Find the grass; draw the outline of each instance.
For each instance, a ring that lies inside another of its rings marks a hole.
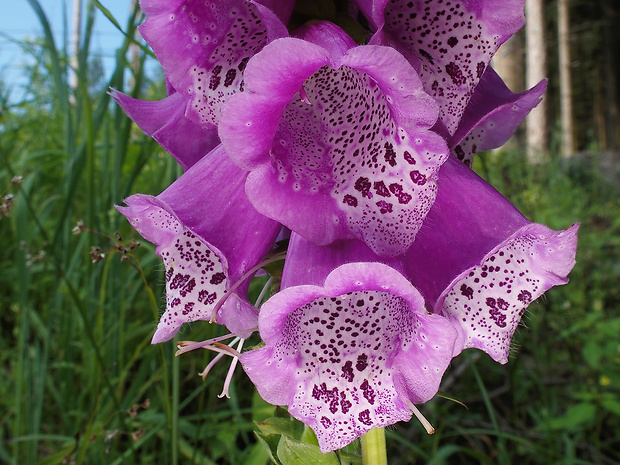
[[[273,415],[275,409],[262,402],[243,373],[236,373],[229,400],[218,399],[227,367],[220,364],[204,383],[196,374],[208,363],[209,354],[192,353],[175,359],[173,344],[149,345],[163,301],[163,269],[150,244],[134,245],[140,239],[113,207],[133,192],[157,194],[181,173],[175,162],[149,138],[142,135],[105,93],[108,85],[141,98],[162,98],[166,92],[160,80],[150,80],[143,70],[152,57],[143,48],[136,67],[125,61],[140,17],[137,10],[123,28],[127,39],[119,45],[117,68],[108,78],[94,75],[90,41],[96,3],[90,3],[77,71],[79,87],[71,90],[67,85],[69,68],[66,51],[55,43],[47,19],[36,0],[30,0],[44,31],[41,40],[23,44],[33,63],[25,72],[32,83],[23,102],[11,103],[0,91],[0,193],[14,195],[10,215],[0,218],[0,309],[0,463],[12,464],[268,464],[268,453],[257,440],[255,423]],[[568,286],[556,288],[530,307],[509,364],[501,366],[475,352],[465,352],[454,361],[444,380],[443,394],[421,408],[438,431],[429,437],[415,421],[387,430],[389,463],[611,464],[620,462],[620,355],[617,336],[620,332],[620,249],[620,209],[617,184],[607,179],[592,160],[568,163],[553,160],[531,168],[519,152],[482,156],[476,168],[532,219],[559,229],[581,221],[579,259]],[[182,334],[198,341],[220,334],[218,327],[197,323]],[[86,226],[78,235],[72,233],[79,220]],[[16,175],[24,177],[21,185],[11,182]]]

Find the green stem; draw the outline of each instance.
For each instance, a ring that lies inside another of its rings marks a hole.
[[[363,465],[387,465],[387,457],[385,435],[384,427],[372,429],[361,437],[362,453],[362,461]]]

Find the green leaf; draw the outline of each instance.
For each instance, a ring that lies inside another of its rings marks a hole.
[[[255,433],[259,441],[263,446],[272,461],[277,465],[283,465],[277,457],[277,450],[281,435],[269,434]]]
[[[290,438],[286,436],[282,436],[277,451],[277,455],[283,465],[340,465],[337,455],[333,452],[323,454],[317,446],[304,443]]]
[[[588,365],[593,368],[597,368],[600,366],[600,362],[603,356],[603,349],[601,346],[600,341],[596,340],[592,340],[587,342],[583,348],[583,356]]]
[[[612,399],[608,400],[602,400],[601,404],[605,409],[614,414],[620,416],[620,401],[616,400],[610,400]]]
[[[595,404],[588,402],[583,402],[569,407],[564,416],[552,419],[546,423],[545,427],[552,430],[571,429],[583,424],[590,422],[595,418],[597,408]]]

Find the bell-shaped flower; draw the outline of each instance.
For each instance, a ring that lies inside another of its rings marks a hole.
[[[448,144],[452,154],[470,166],[477,151],[488,150],[500,147],[511,137],[521,122],[538,103],[542,100],[542,96],[546,89],[546,80],[542,81],[529,90],[516,94],[509,90],[503,81],[489,65],[486,70],[467,105],[455,134],[448,138]]]
[[[217,132],[221,106],[233,94],[243,90],[243,72],[248,60],[272,39],[289,35],[280,18],[286,21],[290,15],[294,1],[286,0],[274,0],[262,2],[247,0],[221,0],[215,1],[193,0],[144,0],[139,3],[148,19],[139,27],[139,31],[154,51],[165,72],[169,98],[153,102],[134,99],[117,91],[112,91],[112,96],[144,132],[158,141],[186,170],[219,143]]]
[[[125,199],[126,207],[116,207],[143,237],[156,245],[156,253],[163,259],[166,271],[166,308],[153,337],[153,344],[172,339],[183,323],[199,320],[213,321],[225,325],[234,333],[256,328],[258,311],[244,298],[250,278],[248,274],[263,258],[273,245],[280,228],[278,223],[259,214],[246,199],[244,189],[246,174],[231,161],[222,147],[218,146],[211,153],[204,157],[157,197],[137,194]]]
[[[499,46],[524,25],[524,0],[444,1],[440,0],[420,1],[396,0],[355,0],[376,32],[369,43],[393,46],[406,56],[418,70],[426,91],[435,98],[440,107],[440,118],[451,135],[455,133],[462,116],[473,93]]]
[[[250,60],[245,72],[245,91],[230,98],[223,109],[219,135],[229,154],[239,166],[250,171],[246,187],[247,196],[259,212],[278,221],[318,245],[326,245],[338,239],[356,238],[362,240],[379,255],[392,256],[404,253],[410,246],[435,197],[437,170],[449,155],[445,140],[430,130],[437,120],[437,105],[424,90],[417,74],[405,58],[392,48],[379,46],[357,46],[338,26],[323,21],[305,29],[301,38],[284,38],[273,41]]]
[[[405,256],[408,277],[425,298],[428,306],[436,314],[446,316],[458,330],[454,356],[466,348],[473,347],[483,350],[500,363],[507,363],[511,338],[527,306],[552,286],[565,284],[567,275],[575,264],[578,224],[562,231],[554,231],[543,225],[530,222],[507,200],[490,185],[452,156],[440,169],[437,199],[418,235],[416,241]]]
[[[323,452],[341,448],[371,429],[409,420],[413,414],[420,415],[414,404],[425,402],[436,394],[443,374],[451,359],[456,331],[445,317],[427,313],[421,294],[395,268],[376,262],[349,262],[356,259],[366,260],[375,255],[360,241],[340,241],[328,247],[318,247],[293,233],[282,278],[283,289],[263,305],[259,317],[259,330],[265,346],[243,353],[239,360],[263,399],[275,405],[288,405],[289,413],[313,429]]]

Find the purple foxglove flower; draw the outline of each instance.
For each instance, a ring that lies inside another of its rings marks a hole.
[[[457,130],[453,136],[449,138],[448,144],[453,154],[459,159],[470,165],[476,152],[480,150],[488,150],[499,147],[509,139],[522,121],[532,109],[538,105],[546,88],[546,80],[542,81],[530,90],[517,94],[510,91],[492,68],[488,67],[475,90],[465,110]]]
[[[440,117],[450,134],[454,134],[470,98],[499,46],[524,25],[524,0],[493,0],[444,2],[440,0],[429,1],[387,0],[357,0],[358,5],[376,31],[370,43],[394,46],[409,59],[419,71],[425,90],[436,99],[440,107]]]
[[[174,157],[184,170],[188,169],[220,143],[215,126],[200,127],[185,117],[187,102],[181,94],[175,91],[168,97],[159,101],[144,101],[132,98],[120,92],[113,90],[111,95],[132,120],[149,136],[153,137],[164,149]]]
[[[249,270],[259,263],[272,246],[281,226],[277,223],[259,214],[248,202],[244,193],[245,174],[228,157],[221,145],[210,152],[157,197],[137,194],[125,200],[127,207],[116,207],[143,237],[157,246],[156,252],[163,259],[166,270],[166,308],[153,337],[153,344],[172,339],[183,323],[199,320],[210,320],[226,325],[233,333],[256,327],[258,311],[242,298],[247,290],[248,280],[240,287],[234,288]],[[216,306],[222,297],[229,292],[236,292],[222,306],[219,313],[215,313]]]
[[[117,91],[112,91],[112,96],[147,135],[151,136],[175,158],[185,170],[219,144],[217,125],[220,115],[220,108],[229,96],[243,89],[243,71],[248,60],[270,40],[288,35],[285,27],[271,10],[257,2],[240,0],[205,1],[201,0],[142,0],[140,4],[148,18],[138,29],[155,52],[165,72],[169,98],[154,102],[133,99]],[[282,18],[287,20],[291,13],[293,1],[285,0],[272,0],[265,2]]]
[[[220,108],[226,99],[243,88],[243,72],[248,60],[272,39],[288,35],[285,27],[272,11],[260,4],[249,0],[220,0],[216,1],[194,0],[144,0],[140,4],[148,19],[138,28],[141,34],[153,49],[165,73],[170,86],[187,98],[186,117],[199,126],[217,125],[220,115]]]
[[[267,301],[260,310],[259,329],[265,346],[243,353],[239,360],[263,399],[275,405],[288,405],[289,413],[313,429],[323,452],[339,449],[371,429],[410,419],[417,403],[425,402],[434,396],[452,355],[455,331],[446,318],[426,313],[421,295],[398,271],[380,263],[349,263],[334,269],[333,265],[346,255],[358,251],[363,257],[370,252],[362,242],[336,257],[330,251],[336,247],[321,248],[293,235],[284,273],[307,270],[305,261],[299,262],[304,257],[319,265],[305,274],[313,283],[322,278],[326,269],[332,269],[322,285],[299,285],[286,288]],[[307,244],[304,250],[295,252],[295,241]]]
[[[275,40],[250,60],[245,72],[246,91],[231,97],[223,108],[219,131],[220,137],[229,154],[239,166],[250,171],[246,186],[248,198],[259,212],[278,221],[318,245],[326,245],[338,239],[356,238],[362,240],[379,255],[392,256],[404,253],[413,241],[418,229],[434,200],[436,189],[436,171],[448,156],[446,141],[429,129],[437,120],[437,105],[424,91],[416,73],[404,57],[390,47],[356,45],[342,30],[328,23],[319,23],[304,31],[304,40],[289,38]],[[312,34],[313,28],[320,28],[321,34]]]
[[[473,347],[483,350],[500,363],[507,363],[511,338],[527,306],[552,286],[568,283],[566,277],[575,263],[578,224],[562,231],[554,231],[543,225],[530,223],[514,206],[485,181],[452,156],[440,169],[437,199],[418,235],[416,241],[405,256],[408,277],[424,296],[427,304],[435,314],[444,315],[452,321],[458,332],[454,356],[466,348]]]

